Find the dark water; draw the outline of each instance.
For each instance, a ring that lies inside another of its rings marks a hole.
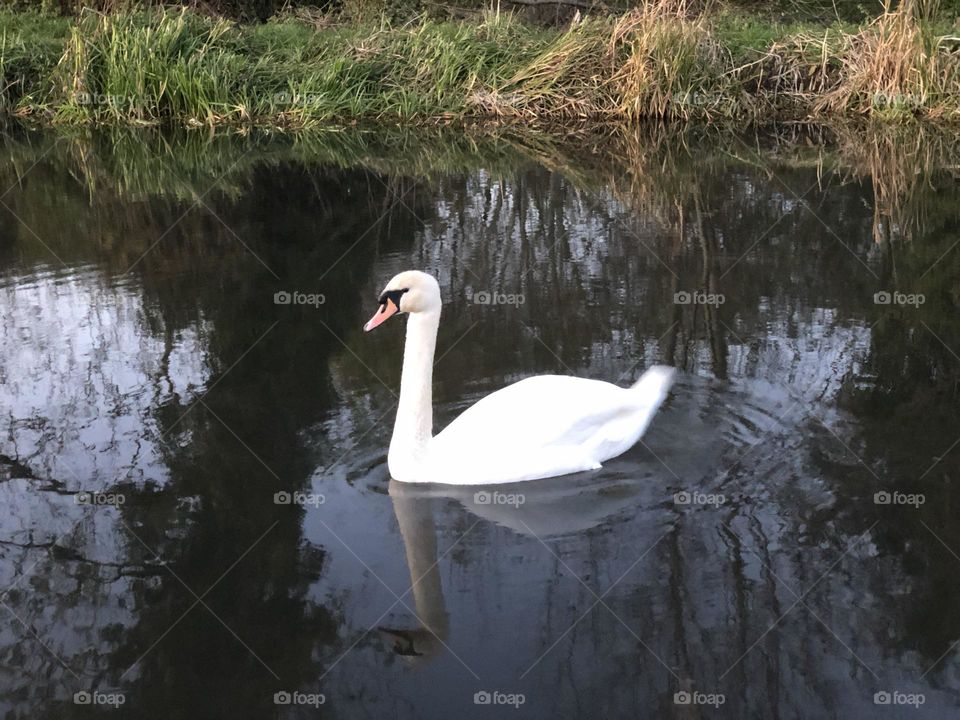
[[[956,716],[960,702],[960,489],[960,238],[958,162],[949,142],[937,138],[685,137],[646,131],[604,147],[523,139],[333,134],[316,138],[45,134],[8,130],[0,170],[0,518],[0,706],[9,718],[515,717],[846,718]],[[434,374],[437,427],[488,392],[537,373],[569,373],[627,384],[654,362],[681,368],[680,381],[642,443],[598,472],[498,488],[523,505],[479,504],[471,488],[394,488],[384,463],[400,376],[402,322],[362,334],[384,281],[410,267],[438,276],[445,301]],[[277,292],[323,294],[322,306],[275,304]],[[483,291],[523,297],[522,305],[474,303]],[[683,292],[717,295],[715,304],[685,303]],[[306,504],[276,504],[280,492],[301,492]],[[101,493],[93,504],[76,501],[83,491]]]

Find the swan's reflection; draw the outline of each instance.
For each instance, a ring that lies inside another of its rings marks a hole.
[[[595,527],[608,518],[635,504],[641,491],[637,478],[636,458],[629,466],[633,478],[629,479],[617,471],[618,462],[612,460],[601,470],[541,480],[490,486],[476,486],[436,485],[401,483],[391,480],[389,490],[403,532],[401,516],[407,503],[419,503],[429,508],[431,498],[443,498],[455,500],[479,519],[508,528],[521,535],[544,538],[580,533]],[[408,535],[404,532],[408,558],[411,554]]]
[[[405,492],[401,483],[391,480],[388,488],[404,545],[406,559],[410,574],[411,590],[420,627],[413,629],[403,629],[379,628],[393,643],[394,652],[414,662],[432,657],[443,648],[449,633],[449,618],[445,606],[440,575],[435,522],[433,514],[433,502],[430,497]]]
[[[607,470],[493,487],[424,485],[389,481],[389,493],[404,545],[415,608],[415,620],[420,625],[412,629],[380,627],[380,631],[392,642],[394,652],[413,664],[428,659],[445,649],[450,630],[440,574],[436,526],[434,514],[440,499],[453,499],[477,517],[478,522],[487,521],[506,527],[521,535],[539,539],[581,533],[599,525],[605,520],[643,502],[640,482],[626,482],[610,463]]]

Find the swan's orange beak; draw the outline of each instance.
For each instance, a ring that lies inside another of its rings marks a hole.
[[[384,302],[380,306],[377,313],[365,324],[363,328],[365,332],[369,332],[383,323],[388,319],[399,311],[398,307],[391,298],[386,298]]]

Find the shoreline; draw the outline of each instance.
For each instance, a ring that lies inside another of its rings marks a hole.
[[[354,124],[535,126],[548,132],[592,125],[617,127],[645,120],[678,120],[704,124],[841,122],[949,126],[960,123],[960,30],[943,20],[918,18],[908,4],[860,26],[847,24],[773,23],[725,13],[692,14],[685,0],[667,0],[615,16],[579,19],[563,28],[534,27],[509,14],[487,11],[466,22],[422,19],[396,27],[388,23],[323,24],[288,15],[260,25],[244,25],[182,9],[99,14],[85,11],[78,18],[50,18],[28,12],[0,12],[0,72],[3,82],[0,109],[5,115],[47,125],[174,125],[188,127],[263,127],[286,130]]]

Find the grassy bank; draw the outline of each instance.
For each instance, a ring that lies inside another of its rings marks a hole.
[[[244,123],[292,126],[372,120],[394,122],[492,121],[555,124],[659,118],[700,119],[823,119],[852,116],[886,120],[960,121],[960,29],[910,0],[864,25],[783,23],[772,19],[750,20],[731,11],[696,12],[686,0],[658,0],[617,16],[579,18],[564,28],[533,27],[506,13],[486,12],[464,21],[419,20],[396,26],[385,21],[339,24],[322,15],[281,17],[264,24],[244,25],[179,9],[101,14],[86,12],[76,19],[46,18],[30,13],[0,13],[0,75],[3,79],[2,106],[9,113],[60,123],[125,123],[205,125]]]

